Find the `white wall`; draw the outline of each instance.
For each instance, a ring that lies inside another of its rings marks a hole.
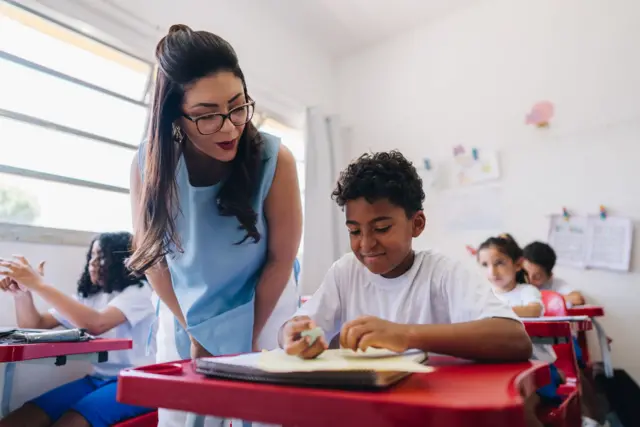
[[[415,161],[427,156],[435,160],[450,156],[454,144],[500,149],[502,170],[502,200],[505,217],[502,229],[463,233],[446,230],[443,226],[449,207],[439,190],[428,193],[429,231],[415,242],[418,248],[435,247],[472,264],[474,260],[465,253],[464,244],[477,244],[494,232],[511,231],[523,245],[533,239],[546,239],[548,214],[561,212],[563,205],[580,213],[596,213],[602,203],[615,213],[640,221],[640,200],[637,184],[640,180],[640,144],[640,55],[636,46],[640,36],[640,3],[635,0],[586,1],[576,0],[486,0],[435,23],[407,33],[339,62],[339,109],[345,124],[352,127],[350,153],[353,158],[365,151],[398,148]],[[640,304],[640,231],[636,231],[633,272],[626,274],[558,268],[556,273],[580,287],[592,302],[606,306],[605,328],[613,339],[614,362],[640,379],[640,338],[629,332],[640,319],[637,308]],[[535,101],[549,99],[556,103],[557,117],[547,131],[524,126],[524,115]]]

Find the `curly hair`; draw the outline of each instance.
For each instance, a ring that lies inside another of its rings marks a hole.
[[[516,262],[523,257],[523,251],[512,236],[508,233],[504,233],[496,237],[490,237],[481,244],[478,249],[478,254],[481,250],[493,247],[498,251],[509,258],[514,262]],[[521,284],[527,283],[525,270],[520,269],[516,274],[516,283]]]
[[[341,173],[332,197],[341,208],[349,201],[364,197],[370,204],[382,199],[387,199],[390,203],[404,209],[408,218],[417,212],[423,210],[425,195],[422,185],[422,181],[412,163],[405,158],[399,151],[394,150],[389,152],[368,153],[361,156],[355,161],[350,164]]]
[[[86,265],[78,281],[77,293],[84,298],[102,292],[109,293],[121,291],[132,285],[143,286],[142,280],[130,272],[125,265],[126,260],[130,254],[132,241],[132,235],[127,232],[112,232],[98,235],[92,241],[86,256]],[[105,282],[103,286],[96,285],[91,282],[89,271],[89,266],[92,255],[92,247],[97,240],[100,245],[104,262],[100,270],[100,274],[105,278]]]
[[[542,242],[536,241],[527,245],[523,250],[523,257],[527,260],[542,267],[549,276],[552,274],[552,271],[556,263],[557,257],[555,252],[551,246]]]
[[[174,123],[182,114],[181,106],[186,87],[199,79],[220,71],[231,72],[242,81],[245,98],[250,100],[244,75],[240,67],[237,55],[231,45],[219,36],[206,31],[194,31],[186,25],[173,25],[157,45],[155,53],[158,65],[149,125],[149,130],[140,201],[140,211],[134,241],[134,252],[128,262],[129,268],[140,275],[161,260],[165,255],[182,251],[181,243],[175,228],[175,216],[180,210],[175,172],[186,140],[174,131]],[[255,244],[262,238],[257,228],[258,216],[251,205],[259,183],[262,140],[257,128],[249,121],[239,139],[237,154],[231,163],[231,170],[216,199],[211,200],[222,216],[235,216],[246,235],[237,245],[251,238]]]

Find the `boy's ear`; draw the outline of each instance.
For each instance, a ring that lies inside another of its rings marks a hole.
[[[425,228],[427,222],[426,217],[423,211],[417,211],[413,216],[412,220],[412,224],[413,230],[412,237],[415,238],[421,235]]]
[[[516,260],[514,264],[516,268],[518,271],[523,269],[524,258],[522,257],[521,257],[517,260]]]

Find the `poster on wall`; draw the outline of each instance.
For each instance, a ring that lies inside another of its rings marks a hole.
[[[549,243],[556,252],[558,264],[579,268],[593,268],[617,271],[629,271],[630,267],[633,233],[633,223],[629,218],[613,217],[607,216],[605,220],[598,215],[580,216],[573,215],[568,217],[559,214],[551,216],[549,232]]]
[[[500,172],[497,151],[487,150],[481,150],[474,148],[468,153],[461,145],[454,148],[453,177],[455,183],[459,186],[466,186],[500,179]]]

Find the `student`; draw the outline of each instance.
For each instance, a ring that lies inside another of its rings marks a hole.
[[[477,257],[478,262],[484,270],[487,278],[492,285],[494,294],[501,300],[511,307],[516,314],[522,318],[544,316],[544,307],[541,293],[535,286],[524,283],[524,273],[522,269],[522,250],[509,233],[496,237],[492,237],[488,239],[479,246]],[[561,374],[553,363],[556,359],[556,355],[551,345],[533,345],[533,359],[550,362],[551,384],[537,390],[538,394],[545,403],[559,405],[563,399],[557,394],[557,388],[563,382]],[[533,407],[537,406],[537,402],[533,402]]]
[[[545,243],[536,241],[527,245],[523,250],[524,261],[523,266],[527,276],[528,282],[541,290],[549,290],[557,292],[563,295],[568,306],[579,305],[585,305],[585,300],[582,294],[574,289],[565,281],[553,275],[553,269],[556,263],[556,254],[552,247]]]
[[[470,359],[485,360],[527,360],[531,354],[531,341],[514,313],[492,293],[482,280],[457,263],[433,251],[413,251],[411,242],[422,233],[426,224],[423,208],[424,194],[421,180],[412,164],[397,151],[364,154],[342,172],[333,196],[339,206],[344,208],[352,252],[333,264],[317,292],[298,311],[295,317],[283,325],[280,336],[282,345],[288,354],[311,359],[326,350],[328,340],[340,332],[340,346],[351,349],[382,348],[400,352],[411,348]],[[301,332],[317,325],[323,329],[327,338],[317,340],[309,347],[307,338],[301,339]]]
[[[158,336],[158,361],[164,361],[211,355],[235,354],[277,347],[276,337],[279,326],[296,311],[298,298],[293,268],[302,233],[302,211],[295,159],[290,151],[275,137],[259,132],[251,121],[255,106],[237,56],[231,45],[219,36],[205,31],[195,31],[184,25],[173,25],[156,46],[157,72],[150,116],[149,139],[140,146],[131,166],[131,199],[135,236],[135,250],[129,262],[131,269],[146,275],[161,301]],[[159,426],[184,426],[184,415],[173,411],[159,410]],[[222,420],[210,418],[206,425],[222,425]]]
[[[510,234],[504,234],[498,237],[492,237],[481,244],[478,250],[478,261],[485,270],[488,278],[492,284],[496,295],[510,306],[519,317],[539,317],[544,315],[544,307],[541,293],[535,286],[524,283],[525,277],[523,269],[523,251]],[[549,385],[537,390],[537,394],[544,403],[557,405],[561,402],[561,398],[557,393],[558,386],[563,382],[562,375],[553,363],[557,358],[551,346],[543,345],[535,345],[533,349],[533,358],[550,363],[551,381]],[[581,398],[584,427],[597,427],[604,417],[597,402],[594,390],[584,374],[580,370]],[[574,341],[574,348],[579,359],[579,346]],[[538,402],[528,401],[529,406],[534,408]]]
[[[41,329],[51,329],[61,326],[68,328],[85,328],[90,334],[106,338],[133,339],[133,350],[110,352],[108,362],[96,364],[92,374],[54,389],[27,403],[0,421],[0,427],[43,427],[52,425],[56,427],[105,427],[150,411],[150,409],[123,404],[116,401],[117,375],[121,369],[153,363],[155,354],[155,346],[153,341],[149,355],[145,345],[154,314],[151,298],[151,289],[146,283],[131,275],[124,265],[125,258],[129,255],[132,236],[127,232],[101,234],[93,240],[87,254],[87,262],[78,282],[77,295],[69,296],[50,284],[42,274],[44,263],[40,264],[37,272],[25,257],[17,256],[12,260],[0,260],[3,279],[0,283],[2,290],[12,292],[14,296],[18,326],[22,328]],[[53,307],[47,312],[39,312],[34,304],[32,293],[37,294]]]

